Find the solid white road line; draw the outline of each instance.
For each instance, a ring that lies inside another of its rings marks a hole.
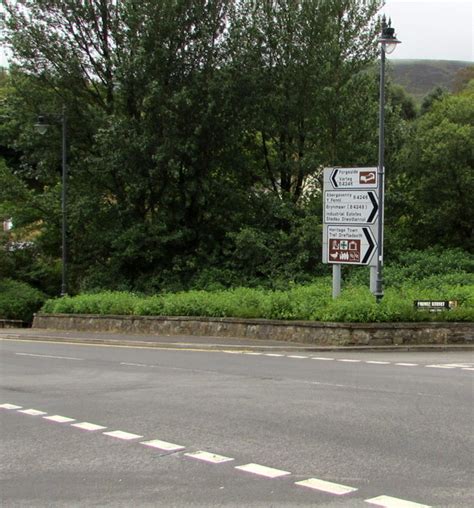
[[[369,364],[386,365],[391,363],[392,362],[384,361],[365,361],[365,363]]]
[[[35,416],[46,415],[47,413],[48,412],[41,411],[34,409],[29,409],[25,410],[19,410],[19,412],[26,414]]]
[[[338,495],[342,495],[350,493],[359,490],[355,488],[314,478],[311,478],[306,480],[302,481],[295,482],[295,484],[332,494]]]
[[[153,440],[149,441],[141,442],[140,444],[150,447],[156,448],[165,451],[177,451],[185,449],[185,447],[180,445],[175,444],[159,440]]]
[[[417,366],[420,364],[412,363],[395,363],[395,365],[401,366],[405,366],[409,367],[413,366]]]
[[[203,451],[199,451],[194,453],[188,453],[184,454],[185,456],[210,463],[217,464],[228,462],[235,460],[232,458],[223,456]]]
[[[7,409],[21,409],[22,406],[15,405],[13,404],[5,403],[0,405],[0,408]]]
[[[79,361],[83,360],[83,358],[71,357],[60,356],[46,355],[38,354],[20,353],[16,353],[14,354],[22,356],[39,357],[46,358],[61,359],[74,360]]]
[[[388,496],[383,495],[378,497],[370,499],[365,500],[365,502],[378,506],[385,508],[431,508],[430,506],[400,499]]]
[[[236,469],[251,473],[269,478],[275,478],[283,476],[290,475],[291,473],[287,471],[280,470],[257,464],[251,463],[245,465],[234,467]]]
[[[50,416],[45,416],[42,418],[59,423],[66,423],[70,422],[75,421],[75,419],[59,415],[54,415]]]
[[[330,361],[335,360],[334,358],[324,357],[313,357],[310,359],[317,360]]]
[[[84,430],[91,431],[102,430],[107,428],[108,427],[97,425],[92,423],[86,422],[81,422],[79,423],[75,423],[70,425]]]
[[[130,440],[142,438],[143,436],[117,430],[116,431],[106,432],[102,434],[106,435],[120,439],[126,440]]]

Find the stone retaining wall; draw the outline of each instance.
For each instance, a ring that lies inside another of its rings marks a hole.
[[[20,320],[16,320],[0,319],[0,328],[21,328],[26,327],[26,323]]]
[[[108,332],[173,336],[207,336],[290,341],[325,346],[352,346],[356,345],[373,346],[413,344],[474,344],[474,323],[456,323],[434,322],[412,323],[329,323],[298,321],[278,321],[258,319],[212,318],[178,317],[118,316],[58,314],[37,314],[33,322],[33,328],[101,332]]]

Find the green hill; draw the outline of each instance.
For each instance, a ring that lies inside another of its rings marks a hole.
[[[420,102],[427,93],[439,86],[452,91],[455,77],[457,72],[462,69],[473,65],[472,62],[453,61],[443,60],[391,60],[389,64],[389,72],[394,82],[401,85]]]

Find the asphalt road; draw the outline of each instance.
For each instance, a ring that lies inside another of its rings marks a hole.
[[[276,507],[308,506],[329,507],[473,507],[473,402],[474,358],[472,352],[286,352],[282,350],[257,352],[150,349],[1,340],[0,364],[1,479],[0,487],[2,506],[55,506]]]

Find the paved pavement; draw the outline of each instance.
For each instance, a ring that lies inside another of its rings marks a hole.
[[[0,346],[1,498],[4,506],[319,506],[413,508],[425,506],[464,507],[473,506],[473,382],[474,356],[472,351],[389,352],[385,351],[297,351],[284,348],[285,344],[260,344],[270,349],[253,350],[247,346],[229,348],[227,343],[209,350],[177,341],[176,347],[146,348],[8,340],[3,330]]]

